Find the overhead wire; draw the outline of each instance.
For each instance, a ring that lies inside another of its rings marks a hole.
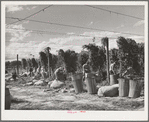
[[[5,18],[15,19],[19,20],[14,22],[8,24],[8,25],[16,23],[21,21],[26,20],[34,22],[42,23],[46,24],[50,24],[62,26],[72,27],[76,28],[87,29],[92,30],[105,31],[117,33],[122,34],[127,34],[132,35],[143,36],[143,35],[131,33],[120,32],[114,31],[105,30],[101,29],[91,28],[79,26],[71,25],[62,24],[58,23],[45,22],[43,21],[35,20],[27,19],[34,15],[39,13],[49,7],[53,5],[50,5],[41,10],[26,17],[22,19],[22,18],[11,17],[7,17]],[[25,29],[11,28],[7,28],[10,29],[17,30],[30,31],[31,33],[50,34],[48,33],[63,35],[72,36],[76,36],[91,37],[98,38],[102,38],[104,37],[92,36],[82,35],[70,34],[57,32],[53,32],[40,30],[35,30]],[[135,17],[136,16],[127,15],[122,13],[116,12],[110,10],[102,9],[104,8],[100,8],[93,6],[87,5],[85,6],[91,7],[97,9],[103,10],[104,11],[108,11],[108,12],[117,14],[125,16],[130,17],[137,19],[139,19],[143,20],[143,18]],[[116,39],[118,38],[111,37],[107,37],[110,39]],[[31,46],[30,48],[32,48]]]
[[[90,7],[92,8],[101,10],[106,11],[112,13],[119,14],[120,15],[129,17],[137,19],[144,20],[143,18],[133,16],[121,13],[109,10],[97,7],[89,5],[85,5],[85,6]]]
[[[47,24],[52,24],[61,26],[65,26],[79,28],[85,29],[96,30],[105,31],[117,33],[133,35],[142,36],[144,35],[141,35],[132,33],[128,33],[113,31],[105,30],[101,29],[91,28],[79,26],[71,25],[62,24],[58,23],[54,23],[41,21],[36,20],[26,19],[42,11],[51,6],[53,5],[51,5],[47,7],[29,16],[23,19],[22,18],[12,17],[7,17],[5,18],[14,19],[18,19],[19,21],[22,20],[20,21],[25,20],[26,20],[34,22],[42,23]],[[20,30],[31,31],[35,31],[31,33],[41,33],[39,34],[44,33],[45,34],[46,33],[50,33],[57,34],[66,35],[66,33],[52,32],[46,31],[36,30],[22,29],[12,28],[8,28],[11,29]],[[79,36],[92,37],[96,37],[94,36],[80,35],[76,35],[74,36]],[[91,6],[87,5],[87,6],[91,7],[95,7],[93,6]],[[106,10],[112,12],[114,11]],[[103,37],[98,37],[101,38]],[[112,38],[115,39],[117,38]],[[68,33],[67,35],[69,35]],[[73,33],[72,35],[74,35]]]
[[[46,24],[56,25],[63,26],[71,27],[84,29],[93,30],[104,31],[116,33],[123,34],[134,35],[139,36],[143,36],[143,35],[132,33],[120,32],[116,31],[112,31],[101,29],[92,28],[80,26],[72,25],[64,24],[56,23],[46,22],[37,20],[27,19],[25,19],[29,21],[36,22]],[[21,19],[21,18],[7,17],[5,18],[14,19]]]
[[[48,8],[52,6],[53,5],[50,5],[46,7],[30,15],[22,19],[19,19],[18,17],[18,21],[13,22],[8,24],[8,25],[13,24],[19,22],[23,20],[27,20],[26,19],[31,17],[41,12],[42,11],[43,11]]]

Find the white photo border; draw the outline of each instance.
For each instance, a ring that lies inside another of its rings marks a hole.
[[[4,120],[22,120],[20,121],[27,120],[38,120],[36,121],[43,120],[70,120],[78,120],[91,121],[108,120],[106,121],[117,120],[121,121],[127,120],[131,121],[132,120],[137,120],[135,121],[143,120],[147,120],[148,118],[148,2],[146,1],[118,1],[120,2],[114,1],[99,1],[101,2],[93,1],[49,1],[51,2],[45,1],[2,1],[1,4],[1,49],[2,49],[1,53],[2,57],[1,64],[1,110],[1,119]],[[138,5],[144,5],[145,11],[145,61],[145,107],[144,111],[86,111],[86,113],[82,113],[75,111],[78,113],[74,114],[70,114],[66,111],[42,110],[15,110],[4,110],[4,105],[5,77],[5,27],[5,6],[10,4],[12,5],[16,4],[17,5],[44,5],[48,4],[61,5],[82,5],[86,4],[93,5]]]

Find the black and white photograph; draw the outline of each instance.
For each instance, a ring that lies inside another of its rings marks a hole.
[[[148,116],[148,68],[148,2],[146,1],[98,1],[50,1],[2,1],[1,4],[1,50],[1,79],[1,104],[2,120],[97,120],[147,120]]]

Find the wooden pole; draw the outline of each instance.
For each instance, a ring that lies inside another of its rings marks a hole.
[[[122,54],[120,52],[120,68],[121,78],[122,76]]]
[[[49,48],[47,48],[47,52],[48,62],[48,69],[49,79],[51,75],[50,63],[49,54]]]
[[[17,73],[19,76],[19,67],[18,64],[19,66],[18,61],[18,53],[17,55]]]
[[[106,49],[106,53],[107,65],[107,78],[109,84],[110,82],[109,69],[109,41],[107,37],[106,40],[107,38]]]

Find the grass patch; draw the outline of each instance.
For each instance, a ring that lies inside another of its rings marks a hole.
[[[142,101],[143,102],[135,101],[128,101],[121,100],[117,101],[112,101],[112,103],[115,107],[116,106],[123,108],[129,108],[127,109],[133,108],[131,109],[137,108],[141,106],[144,106],[144,102]]]
[[[117,110],[114,108],[110,108],[106,105],[103,105],[99,106],[101,105],[87,104],[73,103],[69,103],[69,105],[66,101],[65,103],[63,103],[58,106],[59,110],[104,110],[102,111],[109,110]]]
[[[12,100],[11,98],[11,103],[16,103],[16,104],[25,102],[29,102],[28,101],[20,100],[22,99],[13,98]]]

